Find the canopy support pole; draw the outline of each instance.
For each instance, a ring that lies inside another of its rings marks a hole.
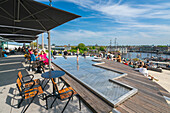
[[[38,39],[37,37],[37,50],[39,50]]]
[[[48,51],[49,63],[49,69],[51,72],[51,45],[50,42],[51,41],[50,37],[51,39],[50,35],[50,31],[47,31],[48,37]]]
[[[44,50],[44,33],[42,33],[42,50]]]
[[[23,47],[26,48],[25,45],[25,43],[23,43]]]
[[[34,49],[34,42],[32,40],[32,47],[30,48]]]

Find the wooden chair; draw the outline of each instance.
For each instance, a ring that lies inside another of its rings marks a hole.
[[[79,96],[75,90],[71,87],[67,87],[67,88],[62,87],[62,88],[60,91],[57,86],[57,85],[54,81],[54,79],[51,79],[54,86],[55,92],[57,92],[53,95],[51,96],[55,96],[54,100],[51,105],[50,107],[51,109],[53,105],[56,100],[56,99],[60,99],[61,101],[64,100],[68,99],[68,100],[62,111],[62,113],[63,113],[71,99],[72,98],[73,100],[73,96],[77,95],[78,96]],[[81,111],[81,107],[80,96],[79,98],[79,107]]]
[[[46,95],[43,91],[41,85],[36,84],[38,85],[32,84],[30,85],[32,86],[29,85],[25,87],[23,86],[21,81],[20,78],[17,78],[16,85],[18,89],[20,96],[22,97],[20,102],[18,104],[18,108],[19,108],[22,102],[27,99],[31,99],[31,100],[27,106],[28,107],[25,107],[22,111],[22,113],[25,113],[28,108],[33,101],[36,96],[38,95],[42,95],[43,98],[41,99],[46,100],[46,107],[47,105],[47,100]],[[27,84],[29,84],[28,82]]]

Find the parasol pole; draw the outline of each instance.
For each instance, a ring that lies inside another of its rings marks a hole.
[[[50,35],[50,31],[47,31],[48,37],[48,51],[49,63],[49,70],[51,70],[51,46],[50,42],[51,38]]]

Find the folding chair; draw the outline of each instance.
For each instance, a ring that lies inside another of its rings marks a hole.
[[[18,77],[20,80],[22,84],[23,85],[28,86],[26,87],[33,85],[33,84],[36,85],[40,84],[40,80],[38,79],[34,79],[33,81],[34,76],[35,75],[31,74],[24,76],[22,74],[20,70],[18,73]],[[29,79],[29,80],[24,79],[30,77],[32,77],[30,78]]]
[[[28,108],[33,101],[36,96],[38,95],[42,95],[44,97],[41,99],[46,100],[46,107],[47,105],[47,100],[46,95],[43,91],[41,86],[39,85],[34,85],[33,83],[31,87],[23,87],[23,86],[19,78],[18,77],[16,82],[18,83],[16,85],[18,89],[20,96],[22,97],[21,100],[18,104],[18,108],[20,108],[20,106],[23,101],[27,99],[31,99],[30,103],[26,106],[28,107],[25,107],[22,111],[22,113],[25,113]]]
[[[51,79],[54,86],[55,92],[57,92],[53,95],[51,96],[55,96],[54,100],[51,105],[50,107],[51,109],[53,105],[56,100],[56,99],[60,99],[62,101],[68,99],[68,100],[62,111],[62,113],[63,113],[71,99],[72,98],[73,100],[73,96],[77,95],[78,96],[79,96],[75,90],[71,87],[67,87],[67,88],[62,87],[61,91],[60,89],[59,91],[57,85],[54,81],[54,79]],[[81,111],[81,107],[80,96],[79,98],[79,107]],[[47,97],[48,99],[48,96]]]

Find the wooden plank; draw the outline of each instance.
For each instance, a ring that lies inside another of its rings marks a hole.
[[[151,95],[151,98],[153,98],[161,102],[165,102],[164,103],[166,102],[164,98],[162,96],[158,95],[156,91],[153,93],[152,91],[154,90],[150,91],[148,90],[152,90],[147,88],[148,87],[140,86],[142,85],[135,83],[131,82],[130,83],[128,79],[123,79],[125,80],[119,80],[122,82],[126,84],[132,85],[131,86],[136,88],[140,91],[148,95]]]
[[[131,109],[127,107],[122,104],[123,105],[119,105],[116,109],[120,111],[122,113],[134,113],[136,112]]]
[[[146,103],[138,99],[138,97],[136,96],[133,97],[134,98],[129,100],[129,102],[131,102],[131,104],[133,104],[133,106],[136,106],[133,108],[133,110],[138,111],[139,108],[141,110],[142,108],[143,112],[149,113],[148,112],[153,112],[153,113],[157,113],[161,111],[156,110],[154,106],[151,106],[150,104]],[[132,109],[132,107],[131,108]],[[128,104],[128,103],[127,103]],[[141,112],[142,112],[142,111]]]
[[[148,104],[149,108],[150,106],[151,108],[161,112],[167,112],[168,107],[166,106],[163,105],[165,104],[161,104],[161,106],[159,101],[155,101],[152,99],[147,97],[143,94],[140,95],[139,93],[138,98],[139,99],[141,100],[139,101],[143,101],[143,102]]]
[[[132,102],[130,98],[128,101],[126,101],[123,105],[128,107],[129,108],[134,109],[132,110],[138,113],[146,113],[151,112],[149,110],[142,107],[142,105],[139,105],[135,103],[133,101]]]
[[[102,66],[125,73],[129,74],[128,75],[124,77],[117,79],[117,80],[129,85],[138,89],[138,94],[129,99],[116,108],[116,109],[121,111],[124,112],[128,112],[129,110],[137,112],[163,112],[168,113],[170,110],[170,108],[165,100],[162,95],[168,95],[169,97],[169,92],[168,92],[164,89],[158,84],[149,80],[141,74],[138,72],[134,71],[134,69],[124,65],[116,62],[112,62],[107,60],[103,60],[107,62],[104,64],[102,64]]]

